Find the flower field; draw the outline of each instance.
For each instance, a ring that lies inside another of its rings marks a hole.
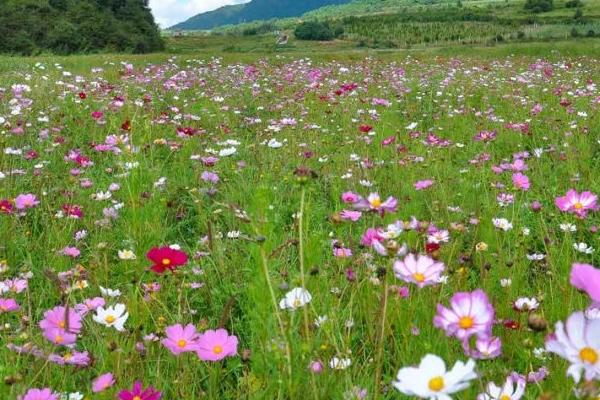
[[[0,373],[0,398],[30,400],[118,399],[122,400],[211,399],[466,399],[489,400],[600,398],[600,202],[600,65],[593,57],[441,57],[397,56],[309,57],[282,54],[236,60],[197,55],[139,57],[99,56],[70,59],[23,59],[0,69]]]

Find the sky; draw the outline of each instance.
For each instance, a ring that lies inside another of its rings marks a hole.
[[[185,20],[197,14],[215,9],[225,5],[236,4],[247,2],[249,0],[150,0],[150,6],[153,12],[156,21],[163,29]]]

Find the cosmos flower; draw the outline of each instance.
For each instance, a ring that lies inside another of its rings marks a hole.
[[[487,296],[483,290],[479,289],[472,292],[459,292],[453,295],[450,302],[452,308],[448,309],[440,304],[437,307],[437,314],[434,318],[433,322],[435,326],[444,330],[448,336],[454,336],[461,340],[465,340],[474,335],[485,338],[490,336],[495,314],[493,306],[490,303]]]
[[[465,354],[475,359],[493,359],[501,355],[502,345],[500,338],[496,337],[483,337],[475,339],[475,348],[470,348],[469,341],[463,341],[463,347]]]
[[[598,196],[588,191],[582,192],[580,195],[575,189],[570,189],[565,196],[555,198],[555,204],[561,211],[574,214],[579,218],[585,218],[589,211],[595,211],[599,209],[598,200]]]
[[[227,330],[223,329],[219,329],[215,330],[209,330],[200,335],[196,348],[196,352],[199,358],[204,361],[218,361],[228,357],[235,356],[237,353],[238,340],[236,336],[228,334]]]
[[[39,203],[36,196],[33,194],[19,194],[15,199],[15,207],[19,210],[23,210],[36,207]]]
[[[525,392],[526,382],[524,379],[514,379],[510,375],[502,387],[497,386],[493,381],[488,384],[485,392],[478,395],[476,400],[518,400],[522,398]]]
[[[530,186],[530,182],[528,177],[525,175],[519,172],[512,174],[512,181],[515,188],[519,190],[525,191],[529,190]]]
[[[92,392],[97,393],[101,392],[111,387],[115,384],[115,380],[112,373],[106,373],[97,377],[92,383]]]
[[[27,391],[22,397],[19,397],[19,400],[59,400],[59,394],[53,393],[51,389],[47,388],[42,389],[32,388]]]
[[[126,310],[125,304],[117,304],[114,306],[108,307],[105,309],[102,305],[96,309],[96,313],[93,317],[93,320],[100,324],[104,325],[108,327],[114,327],[118,331],[124,331],[124,324],[128,318],[129,314]]]
[[[428,188],[433,185],[434,181],[432,180],[420,180],[422,181],[417,181],[414,185],[415,190],[420,191],[420,190],[424,190]]]
[[[445,265],[441,262],[437,262],[428,256],[424,255],[416,256],[410,252],[402,261],[396,260],[393,267],[394,273],[397,278],[409,283],[414,283],[420,288],[438,283],[440,278],[440,274],[444,271]]]
[[[451,399],[450,395],[466,389],[469,385],[470,381],[476,379],[478,375],[474,372],[475,364],[474,360],[469,360],[466,364],[460,361],[457,362],[450,371],[447,371],[444,361],[436,355],[428,354],[421,361],[418,367],[407,367],[400,369],[395,380],[392,385],[403,394],[424,399],[437,400],[447,400]]]
[[[21,308],[20,307],[19,304],[13,299],[9,298],[0,298],[0,314],[8,312],[17,311]]]
[[[556,322],[555,333],[546,342],[546,350],[556,354],[572,363],[567,371],[567,375],[572,377],[576,383],[582,379],[582,373],[585,380],[589,381],[600,378],[600,320],[587,320],[583,312],[574,312],[567,320],[565,325],[562,321]]]
[[[381,215],[384,215],[386,211],[392,213],[396,211],[397,205],[397,200],[390,196],[384,202],[380,197],[378,193],[370,193],[366,200],[361,198],[353,204],[354,208],[360,210],[373,211],[377,212]]]
[[[50,310],[47,310],[44,314],[44,319],[40,321],[39,326],[45,331],[53,329],[60,331],[65,331],[71,334],[79,334],[82,327],[82,321],[81,317],[74,309],[70,308],[68,310],[62,306],[57,306]]]
[[[297,287],[288,292],[285,296],[280,302],[279,305],[281,309],[285,309],[294,310],[298,308],[302,307],[311,301],[312,297],[310,293],[307,290],[300,287]]]
[[[142,382],[137,381],[133,384],[133,388],[130,390],[121,390],[117,396],[119,400],[160,400],[162,395],[159,391],[155,390],[152,386],[148,386],[145,390],[142,386]]]
[[[178,267],[186,264],[188,260],[187,254],[185,252],[169,247],[164,247],[158,248],[154,247],[147,254],[147,258],[155,264],[150,268],[155,272],[159,274],[164,273],[167,269],[173,272]]]
[[[594,302],[600,303],[600,270],[591,265],[574,263],[572,266],[570,277],[570,282],[574,287],[587,293]]]
[[[193,324],[189,324],[184,327],[180,324],[177,324],[172,326],[168,326],[165,330],[166,334],[166,338],[161,341],[162,344],[175,355],[178,355],[185,352],[197,351],[198,342],[199,336],[194,325]]]

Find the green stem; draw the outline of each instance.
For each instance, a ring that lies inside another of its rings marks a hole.
[[[381,376],[383,360],[383,351],[385,335],[385,328],[387,308],[388,298],[388,294],[387,273],[383,277],[382,286],[383,290],[381,302],[381,313],[378,339],[377,343],[378,343],[376,363],[375,380],[373,398],[375,400],[379,399],[380,390]]]

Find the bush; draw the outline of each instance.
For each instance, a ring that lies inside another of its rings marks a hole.
[[[554,6],[553,4],[553,0],[527,0],[524,7],[525,9],[530,11],[533,13],[538,13],[545,12],[553,10]]]
[[[584,4],[579,0],[570,0],[565,3],[565,7],[568,8],[578,8],[582,6]]]
[[[305,22],[297,26],[294,32],[295,38],[302,40],[321,40],[325,41],[332,40],[335,36],[334,31],[330,28],[329,24],[316,21],[308,21],[310,22]]]

